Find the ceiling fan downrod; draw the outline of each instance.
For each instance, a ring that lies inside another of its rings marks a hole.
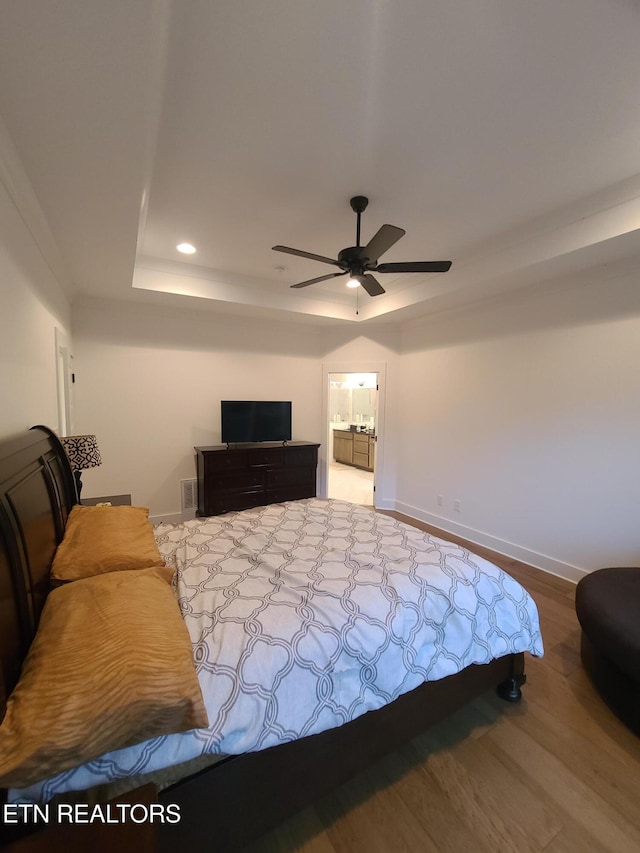
[[[350,199],[350,204],[357,216],[356,237],[356,247],[360,248],[360,236],[361,216],[368,204],[368,198],[363,196],[356,196]]]

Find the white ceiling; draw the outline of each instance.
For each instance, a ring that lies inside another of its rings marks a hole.
[[[158,290],[181,304],[304,320],[360,323],[401,320],[597,266],[640,261],[640,4],[635,0],[147,0],[2,0],[0,23],[0,172],[49,262],[71,293],[145,300]],[[341,279],[294,291],[289,284],[333,272],[335,268],[270,250],[277,243],[332,257],[355,242],[355,217],[348,200],[359,193],[371,199],[361,223],[364,243],[386,222],[408,232],[380,261],[451,259],[454,267],[445,275],[379,276],[387,294],[372,298],[361,292],[356,316],[356,296]],[[183,239],[197,245],[197,255],[184,258],[174,248]]]

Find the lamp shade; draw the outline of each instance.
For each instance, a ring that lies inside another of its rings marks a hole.
[[[69,460],[71,467],[74,472],[100,466],[102,462],[100,453],[95,435],[76,435],[64,437],[60,439]]]

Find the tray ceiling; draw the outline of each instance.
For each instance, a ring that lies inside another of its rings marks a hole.
[[[502,0],[463,4],[418,0],[307,0],[108,2],[101,0],[4,0],[0,33],[0,154],[2,178],[69,293],[123,299],[169,298],[189,306],[275,315],[306,321],[361,323],[402,320],[604,265],[640,263],[640,125],[636,101],[640,85],[640,6],[631,0],[544,0],[528,4]],[[348,198],[361,193],[371,200],[362,220],[363,243],[385,222],[407,231],[383,261],[452,259],[452,271],[437,275],[379,276],[387,293],[373,298],[349,291],[341,279],[294,291],[290,284],[333,271],[329,266],[271,251],[273,244],[284,244],[331,257],[354,242],[355,220]],[[195,256],[181,256],[174,247],[185,239],[198,247]]]

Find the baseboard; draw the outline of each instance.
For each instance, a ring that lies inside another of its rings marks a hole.
[[[392,507],[379,506],[380,509],[391,509],[465,539],[471,542],[491,549],[504,556],[519,560],[544,571],[575,583],[585,576],[588,572],[580,568],[491,535],[425,511],[413,506],[396,500]]]
[[[383,499],[379,499],[374,497],[375,508],[382,510],[396,510],[396,502],[392,500]]]
[[[153,525],[157,525],[162,523],[177,524],[189,519],[183,518],[182,513],[173,513],[171,514],[151,516],[150,515],[149,520]]]

